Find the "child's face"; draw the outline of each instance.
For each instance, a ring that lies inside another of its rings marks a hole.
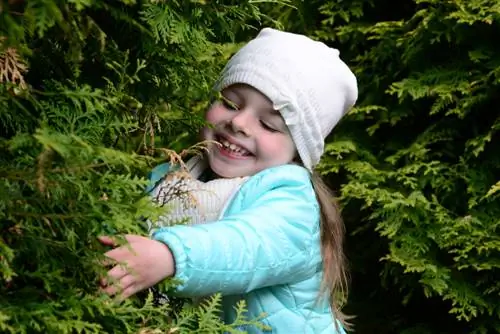
[[[219,176],[227,178],[253,175],[267,168],[290,163],[295,155],[295,147],[285,122],[279,113],[273,109],[271,101],[264,95],[249,85],[234,85],[225,89],[222,93],[223,99],[214,103],[206,114],[206,121],[214,126],[203,130],[204,140],[214,140],[222,144],[222,147],[211,143],[208,158],[211,169]]]

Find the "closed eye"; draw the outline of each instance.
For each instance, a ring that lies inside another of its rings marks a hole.
[[[278,132],[280,131],[271,125],[265,122],[262,121],[260,122],[263,128],[271,132]]]
[[[237,104],[225,97],[221,94],[220,96],[220,100],[223,105],[226,109],[235,111],[239,110],[239,106]]]

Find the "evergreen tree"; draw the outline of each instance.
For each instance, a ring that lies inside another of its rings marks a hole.
[[[201,123],[200,111],[206,106],[208,94],[215,77],[231,50],[224,46],[237,33],[254,28],[247,22],[258,22],[266,18],[252,1],[104,1],[13,0],[0,3],[0,185],[0,332],[15,333],[68,333],[139,332],[143,333],[232,332],[247,321],[242,317],[233,324],[225,325],[218,318],[219,296],[196,307],[188,304],[181,312],[171,313],[170,306],[154,307],[150,297],[131,299],[121,303],[104,296],[99,290],[98,278],[106,272],[99,263],[105,250],[96,240],[97,235],[133,233],[145,234],[144,217],[154,218],[159,213],[144,195],[145,175],[158,160],[167,158],[169,150],[195,140],[185,135],[194,133]],[[242,303],[238,309],[241,315],[245,307]]]

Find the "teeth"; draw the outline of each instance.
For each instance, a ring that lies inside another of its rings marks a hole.
[[[238,153],[241,155],[247,154],[248,152],[248,151],[224,139],[221,139],[220,142],[225,148],[230,150],[234,152],[234,153]]]

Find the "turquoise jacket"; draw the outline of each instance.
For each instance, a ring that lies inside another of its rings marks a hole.
[[[322,276],[322,262],[320,250],[319,208],[307,169],[294,165],[284,165],[267,169],[249,178],[228,202],[217,222],[190,226],[181,225],[161,228],[153,234],[153,238],[168,245],[175,258],[175,276],[184,283],[178,287],[178,295],[196,297],[220,293],[223,297],[223,310],[226,323],[232,323],[235,318],[234,306],[240,300],[246,300],[249,318],[254,318],[264,313],[263,323],[272,328],[271,333],[285,334],[298,333],[345,333],[343,329],[337,330],[327,301],[318,301],[318,293]],[[160,165],[152,171],[151,182],[156,183],[168,172],[168,165]],[[258,328],[243,328],[247,333],[259,333]]]

